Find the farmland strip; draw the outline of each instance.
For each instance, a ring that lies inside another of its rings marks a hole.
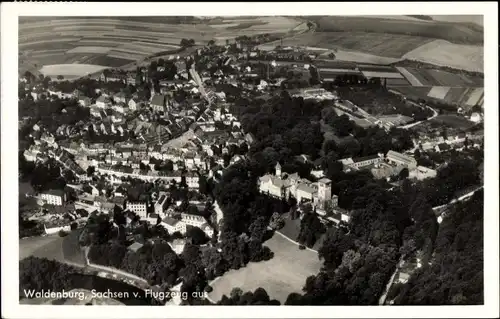
[[[415,76],[413,74],[403,67],[396,67],[397,70],[409,81],[412,86],[423,86],[422,82]]]

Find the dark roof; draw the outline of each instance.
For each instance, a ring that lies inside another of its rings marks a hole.
[[[158,105],[165,106],[165,96],[163,95],[155,95],[151,101],[151,105]]]
[[[447,150],[451,148],[447,143],[441,143],[437,145],[439,146],[438,147],[442,150]]]
[[[353,157],[353,162],[356,163],[365,161],[375,159],[380,157],[377,155],[371,155],[369,156],[354,158]]]
[[[179,221],[173,218],[166,216],[168,217],[166,217],[161,221],[171,226],[175,226],[175,225],[180,222]]]

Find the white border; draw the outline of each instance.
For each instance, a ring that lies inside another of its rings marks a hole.
[[[498,230],[499,220],[498,197],[498,28],[498,5],[494,2],[467,2],[435,3],[429,2],[361,3],[260,3],[123,3],[119,4],[113,3],[2,3],[1,8],[1,98],[2,192],[1,196],[2,218],[2,316],[9,318],[83,318],[101,318],[174,317],[196,318],[275,317],[286,318],[311,317],[386,317],[391,318],[404,317],[495,317],[499,314],[498,271]],[[16,212],[18,207],[17,154],[17,53],[18,15],[52,16],[57,15],[71,16],[160,15],[189,15],[210,16],[233,15],[328,15],[414,14],[484,14],[485,42],[484,50],[485,90],[485,146],[485,231],[484,236],[485,306],[404,307],[334,307],[252,307],[250,312],[243,307],[171,307],[167,309],[160,307],[82,307],[75,311],[68,307],[48,306],[19,306],[18,301],[18,229]]]

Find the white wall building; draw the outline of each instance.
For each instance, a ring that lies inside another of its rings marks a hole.
[[[126,210],[127,209],[135,213],[143,219],[147,218],[147,207],[146,203],[142,202],[127,202],[126,206]]]
[[[64,204],[66,200],[66,194],[61,190],[50,190],[40,195],[41,199],[45,201],[46,203],[51,205],[60,206],[64,205]]]

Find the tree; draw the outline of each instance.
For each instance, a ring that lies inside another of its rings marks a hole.
[[[89,166],[87,169],[87,176],[89,177],[93,175],[95,171],[96,170],[94,166]]]
[[[398,177],[399,175],[399,180],[403,180],[409,177],[409,172],[408,168],[404,167],[406,168],[404,168],[400,171]]]
[[[215,43],[216,42],[212,39],[213,40],[209,40],[208,43],[209,46],[213,46]]]
[[[252,238],[256,239],[259,242],[263,242],[264,236],[266,232],[268,224],[266,217],[260,216],[253,221],[249,228],[250,233]]]
[[[204,231],[197,227],[189,227],[186,232],[186,238],[191,239],[191,243],[194,245],[202,245],[206,244],[209,240],[207,236]]]
[[[63,80],[64,78],[64,76],[60,75],[58,75],[57,78],[59,80]]]
[[[276,212],[272,214],[271,221],[270,220],[269,225],[270,227],[275,230],[280,229],[285,225],[284,219],[282,217],[279,213]]]

